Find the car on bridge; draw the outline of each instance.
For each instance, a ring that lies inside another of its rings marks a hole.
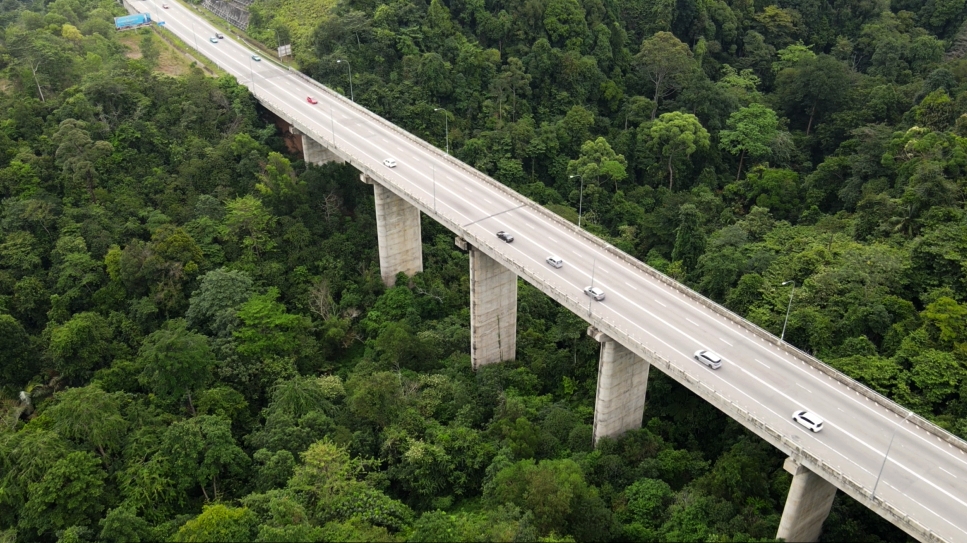
[[[605,299],[605,295],[604,291],[597,287],[589,286],[584,289],[584,293],[592,298],[597,301],[602,301]]]
[[[314,105],[318,103],[318,101],[314,98],[311,96],[307,96],[307,102]]]
[[[218,38],[214,37],[210,37],[209,40],[212,43],[216,43],[216,45],[219,41]]]
[[[795,411],[792,416],[793,420],[808,429],[815,433],[821,431],[824,423],[823,419],[814,413],[804,410]]]
[[[694,354],[694,358],[712,369],[719,369],[722,364],[722,360],[720,356],[712,351],[703,349],[695,352]]]
[[[514,241],[514,236],[511,234],[507,232],[503,231],[498,231],[496,234],[497,237],[507,243],[510,243]]]
[[[397,164],[396,160],[392,158],[387,158],[383,160],[383,165],[390,168],[394,168],[398,165]]]
[[[561,257],[552,255],[546,258],[546,262],[555,268],[560,269],[563,265],[564,261]]]
[[[259,62],[263,59],[258,55],[254,54],[251,57],[253,61]]]

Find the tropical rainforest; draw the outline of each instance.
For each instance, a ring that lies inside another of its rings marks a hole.
[[[468,259],[443,227],[424,219],[424,271],[386,288],[379,275],[373,194],[348,164],[308,165],[286,141],[273,118],[233,79],[185,61],[183,44],[162,28],[115,32],[112,21],[124,8],[108,0],[1,1],[0,12],[0,542],[163,541],[769,541],[774,539],[790,479],[777,451],[658,371],[652,371],[642,429],[591,447],[598,345],[585,335],[585,322],[521,282],[516,360],[472,371],[469,359]],[[254,0],[247,36],[265,43],[290,42],[298,68],[365,106],[575,223],[659,270],[791,342],[960,437],[967,437],[967,11],[964,0],[436,0]],[[823,531],[824,541],[902,542],[909,537],[849,498],[839,494]]]

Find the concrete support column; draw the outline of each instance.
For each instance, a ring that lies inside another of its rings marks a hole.
[[[516,359],[517,292],[517,277],[515,273],[465,241],[458,239],[456,244],[469,251],[470,259],[471,362],[474,370],[484,365]]]
[[[595,446],[602,437],[618,437],[627,431],[640,428],[642,423],[650,364],[637,355],[592,326],[588,328],[588,334],[600,343],[599,367],[593,425],[593,442]]]
[[[320,166],[330,162],[343,163],[346,162],[334,153],[310,137],[305,134],[300,132],[295,126],[291,126],[290,130],[293,135],[300,135],[305,162]]]
[[[423,271],[420,210],[364,174],[361,174],[361,180],[365,183],[373,185],[374,189],[380,268],[381,277],[387,286],[394,286],[397,273],[404,272],[408,277]]]
[[[814,542],[819,540],[824,522],[830,511],[836,491],[836,487],[807,468],[798,464],[788,457],[784,463],[784,468],[794,476],[789,490],[776,537],[792,542]]]

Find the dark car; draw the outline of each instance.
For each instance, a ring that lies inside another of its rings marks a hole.
[[[496,234],[498,238],[508,243],[510,243],[514,241],[514,237],[510,233],[503,231],[498,231]]]

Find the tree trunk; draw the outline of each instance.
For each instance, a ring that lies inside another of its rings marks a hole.
[[[655,93],[653,99],[654,104],[653,109],[651,115],[652,122],[655,118],[658,106],[658,100],[660,92],[661,82],[661,78],[657,78],[659,79],[655,83]]]
[[[811,127],[814,117],[817,106],[817,103],[814,103],[809,120],[809,121],[807,125],[806,137],[810,134]]]
[[[29,66],[30,66],[35,83],[42,103],[45,103],[45,99],[40,85],[37,76],[37,67],[38,69],[40,64],[39,62],[35,65],[31,62],[29,62]]]
[[[669,178],[669,190],[671,191],[673,187],[673,175],[672,160],[672,156],[669,156],[668,164]]]
[[[187,395],[188,403],[192,416],[196,415],[195,407],[194,409],[193,405],[190,392],[188,392]]]
[[[738,181],[740,177],[744,159],[745,149],[743,149],[740,155],[740,161],[737,174],[736,181]]]
[[[512,89],[512,122],[516,122],[516,89]]]
[[[96,197],[94,191],[93,175],[89,173],[87,177],[87,188],[90,197],[93,203],[97,204],[98,202]],[[92,167],[93,169],[93,164]]]
[[[202,490],[206,500],[206,502],[210,502],[211,501],[204,486],[205,485],[200,485],[201,490]]]

